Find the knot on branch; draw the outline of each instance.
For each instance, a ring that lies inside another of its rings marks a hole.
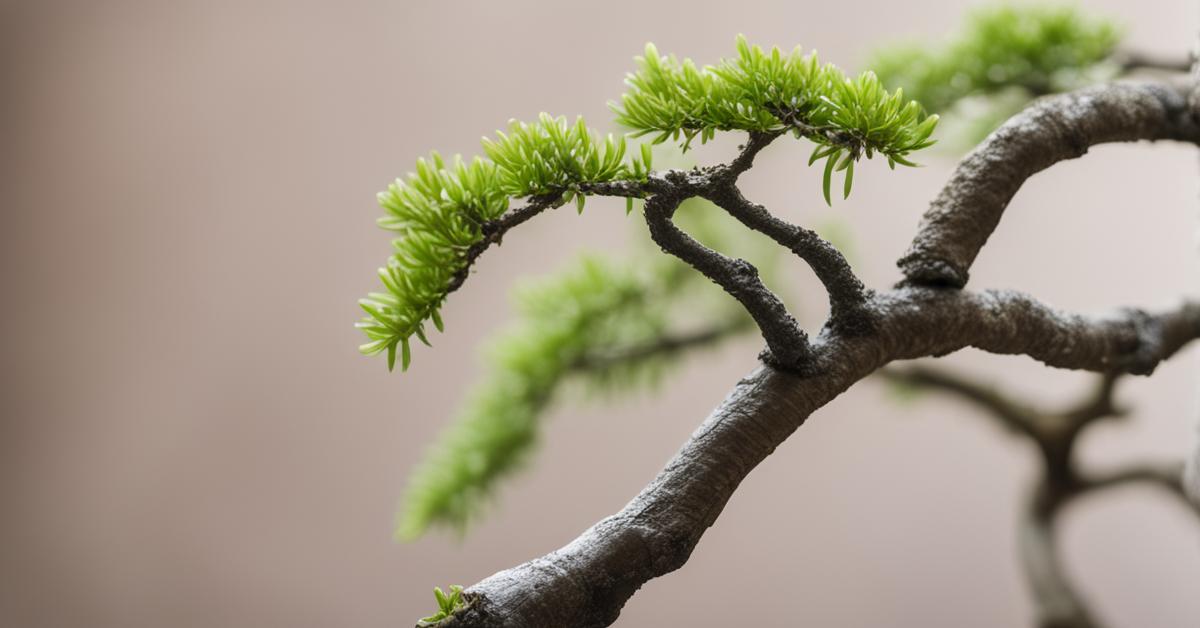
[[[965,287],[969,278],[969,271],[949,261],[932,256],[920,247],[915,247],[897,262],[906,277],[896,284],[896,288],[915,287],[945,288],[960,289]]]
[[[1128,308],[1122,311],[1128,318],[1132,332],[1126,349],[1127,357],[1121,366],[1130,373],[1136,375],[1151,375],[1163,358],[1163,323],[1161,319],[1140,309]]]
[[[904,285],[961,288],[967,283],[969,268],[997,226],[1005,210],[1024,182],[1031,176],[1060,161],[1084,155],[1091,146],[1102,143],[1147,140],[1171,140],[1200,143],[1200,127],[1187,100],[1192,88],[1153,83],[1116,83],[1043,98],[1001,126],[960,162],[954,173],[925,214],[908,252],[898,262],[906,277]]]

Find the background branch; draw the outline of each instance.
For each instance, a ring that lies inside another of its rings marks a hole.
[[[616,348],[602,353],[598,352],[583,356],[571,366],[572,370],[589,371],[605,370],[650,358],[676,354],[686,351],[713,345],[752,326],[750,319],[739,317],[737,320],[707,328],[673,335],[667,335],[645,344]]]
[[[1200,518],[1200,509],[1186,499],[1181,478],[1181,465],[1153,463],[1127,465],[1114,471],[1082,475],[1075,466],[1073,456],[1077,441],[1085,429],[1103,419],[1124,415],[1114,401],[1118,373],[1101,373],[1093,391],[1064,411],[1041,410],[1021,403],[1015,397],[964,376],[931,366],[914,366],[905,368],[888,368],[880,371],[887,380],[923,389],[949,392],[970,402],[988,416],[1030,440],[1042,454],[1038,478],[1027,499],[1018,529],[1019,555],[1028,588],[1036,604],[1036,625],[1040,628],[1098,628],[1102,626],[1072,583],[1068,570],[1062,565],[1055,528],[1059,515],[1068,504],[1083,495],[1135,483],[1158,487],[1178,499]]]
[[[1191,55],[1171,56],[1152,54],[1138,50],[1120,50],[1111,57],[1111,61],[1117,64],[1121,71],[1125,73],[1141,70],[1150,70],[1181,73],[1190,72],[1192,64]]]

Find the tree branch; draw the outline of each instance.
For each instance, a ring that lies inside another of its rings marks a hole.
[[[803,377],[764,365],[742,380],[655,479],[624,509],[590,528],[569,545],[543,557],[496,574],[467,589],[468,608],[454,616],[445,626],[606,626],[616,619],[625,601],[646,581],[679,568],[745,476],[805,421],[811,413],[890,360],[948,353],[971,345],[996,353],[1027,354],[1052,365],[1083,369],[1143,368],[1150,356],[1139,350],[1144,346],[1157,347],[1156,359],[1164,359],[1179,346],[1161,339],[1183,327],[1200,336],[1200,308],[1189,306],[1152,316],[1130,309],[1116,316],[1094,318],[1056,312],[1023,295],[1008,292],[984,293],[908,288],[873,297],[871,306],[881,313],[876,332],[868,336],[846,336],[827,329],[812,347],[816,373]],[[1145,318],[1157,324],[1137,324]]]
[[[1110,58],[1120,69],[1123,73],[1127,73],[1140,70],[1150,70],[1180,73],[1185,73],[1191,71],[1192,61],[1189,55],[1170,57],[1152,54],[1143,51],[1133,50],[1120,50]]]
[[[648,199],[644,209],[645,219],[652,239],[666,252],[677,257],[692,266],[722,288],[741,303],[760,329],[768,347],[768,352],[763,358],[784,368],[797,369],[803,368],[811,361],[808,337],[779,298],[763,284],[755,267],[745,260],[730,258],[703,245],[675,226],[672,217],[683,197],[669,192],[658,192]],[[687,176],[682,173],[672,171],[672,175]]]
[[[1116,83],[1043,98],[1001,126],[962,161],[924,216],[907,254],[898,262],[910,285],[963,287],[967,282],[971,264],[998,224],[1005,208],[1024,182],[1034,174],[1058,162],[1084,155],[1090,146],[1107,142],[1168,139],[1190,142],[1200,142],[1200,128],[1188,105],[1186,89],[1155,83]]]
[[[1200,508],[1186,500],[1179,465],[1145,464],[1128,466],[1113,472],[1080,475],[1074,467],[1073,452],[1080,433],[1098,420],[1124,414],[1113,402],[1116,381],[1121,376],[1115,372],[1102,373],[1092,393],[1064,412],[1043,411],[1021,404],[1012,398],[963,377],[936,369],[918,366],[902,370],[888,369],[881,371],[890,379],[912,385],[951,392],[974,402],[1003,424],[1013,427],[1036,444],[1043,453],[1038,483],[1027,502],[1018,530],[1019,556],[1036,609],[1035,625],[1041,628],[1100,628],[1101,624],[1089,609],[1085,599],[1075,589],[1059,555],[1054,526],[1060,513],[1070,502],[1083,495],[1131,483],[1147,483],[1168,491],[1200,517]]]
[[[601,353],[582,356],[571,368],[575,370],[590,371],[602,370],[626,364],[647,358],[673,354],[714,344],[748,328],[750,324],[750,320],[739,317],[738,319],[713,327],[675,335],[667,335],[645,344],[619,348]]]
[[[467,249],[464,266],[455,273],[447,287],[446,294],[452,293],[462,287],[470,273],[470,269],[481,254],[493,245],[501,245],[504,234],[548,209],[555,209],[565,204],[565,190],[531,198],[526,206],[509,211],[499,218],[480,224],[483,239]],[[578,192],[603,196],[641,198],[646,194],[645,185],[639,181],[618,180],[586,184],[579,187]]]
[[[908,254],[900,263],[909,279],[900,288],[883,294],[864,290],[861,308],[870,314],[872,326],[863,331],[829,323],[811,343],[775,295],[764,287],[752,265],[710,250],[678,229],[670,219],[683,198],[708,194],[736,178],[736,172],[714,168],[653,174],[640,190],[649,194],[644,213],[652,236],[662,249],[692,265],[740,301],[758,324],[768,344],[767,363],[742,380],[652,482],[621,511],[596,524],[560,550],[492,576],[465,590],[468,606],[443,622],[443,626],[605,626],[615,621],[626,600],[646,581],[681,567],[744,477],[817,410],[855,383],[893,360],[945,355],[968,346],[999,354],[1026,355],[1056,368],[1146,374],[1200,333],[1200,306],[1191,303],[1157,314],[1131,308],[1101,317],[1060,312],[1027,295],[1009,291],[974,292],[939,288],[965,285],[970,265],[998,222],[1005,206],[1026,178],[1060,160],[1079,156],[1095,143],[1144,139],[1198,140],[1200,132],[1183,93],[1177,88],[1140,84],[1103,86],[1042,100],[1006,124],[964,160],[926,216]],[[1038,550],[1050,547],[1053,509],[1076,493],[1125,480],[1064,482],[1070,474],[1057,478],[1052,495],[1040,499],[1026,544]],[[809,241],[804,253],[821,261],[833,301],[847,294],[837,281],[846,279],[835,258],[820,258],[820,243]],[[750,223],[774,230],[780,228],[743,199],[723,199]],[[731,168],[748,167],[768,138],[753,138]],[[1052,581],[1060,572],[1056,562],[1029,566]],[[1076,416],[1082,426],[1105,408],[1098,404]]]
[[[1021,561],[1037,608],[1037,627],[1042,628],[1099,628],[1103,626],[1088,609],[1085,600],[1075,589],[1067,572],[1061,564],[1054,527],[1059,515],[1067,505],[1080,497],[1109,489],[1137,483],[1153,486],[1176,498],[1200,520],[1200,507],[1188,500],[1181,479],[1181,464],[1168,465],[1148,463],[1128,466],[1118,470],[1081,479],[1069,489],[1055,485],[1049,477],[1045,477],[1029,504],[1018,532]]]
[[[552,209],[562,206],[564,202],[562,193],[532,198],[526,206],[508,212],[496,220],[485,222],[480,226],[484,238],[467,249],[464,266],[454,274],[446,290],[447,294],[454,292],[464,284],[470,273],[470,269],[479,256],[494,244],[499,245],[507,232],[513,228],[520,225],[548,209]]]
[[[730,183],[734,183],[739,175],[752,167],[754,160],[758,153],[780,136],[784,134],[783,130],[777,131],[749,131],[747,142],[742,146],[738,156],[720,171],[724,178]]]
[[[1039,628],[1100,628],[1088,610],[1082,598],[1074,588],[1062,564],[1057,545],[1054,527],[1056,511],[1038,507],[1042,497],[1040,490],[1026,507],[1018,528],[1018,553],[1029,591],[1035,602],[1035,625]]]
[[[1034,439],[1038,438],[1038,426],[1032,418],[1035,410],[988,386],[946,370],[923,365],[914,365],[901,368],[886,367],[880,370],[878,375],[892,382],[915,387],[944,391],[974,403],[987,411],[989,417],[997,419],[999,424],[1006,429]]]
[[[762,206],[748,201],[736,186],[730,183],[715,186],[705,192],[703,196],[720,207],[748,228],[763,233],[805,261],[812,269],[827,290],[831,309],[829,324],[845,333],[866,333],[872,328],[874,313],[866,307],[867,290],[840,251],[813,231],[784,221],[774,216]]]

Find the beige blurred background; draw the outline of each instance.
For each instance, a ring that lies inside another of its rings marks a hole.
[[[620,250],[637,224],[618,204],[591,203],[583,218],[566,211],[540,218],[508,237],[446,309],[447,329],[403,376],[357,354],[356,299],[375,286],[374,270],[388,254],[388,234],[375,228],[374,194],[428,150],[474,153],[479,135],[543,110],[609,123],[606,108],[646,40],[704,62],[728,53],[739,31],[756,41],[817,48],[826,60],[857,68],[872,43],[891,36],[935,37],[955,25],[965,4],[929,0],[852,2],[265,2],[199,0],[187,2],[25,2],[0,5],[3,154],[3,356],[0,367],[0,625],[27,628],[404,626],[433,609],[432,585],[466,584],[559,546],[636,494],[740,375],[752,368],[759,342],[747,339],[690,364],[658,394],[606,406],[566,404],[554,411],[532,470],[506,486],[491,514],[462,541],[438,534],[406,546],[392,542],[392,520],[407,475],[479,370],[475,347],[509,318],[505,293],[516,276],[547,271],[584,248]],[[623,626],[1009,627],[1026,624],[1030,609],[1014,557],[1015,511],[1033,471],[1031,451],[953,401],[934,398],[901,407],[878,384],[866,381],[820,412],[748,479],[683,570],[648,584],[625,608]],[[1122,305],[1167,306],[1197,285],[1197,154],[1190,147],[1106,146],[1029,181],[976,267],[973,286],[1024,289],[1062,307],[1094,312]],[[1063,531],[1068,567],[1115,626],[1195,627],[1200,619],[1200,529],[1179,506],[1151,492],[1127,490],[1072,509]],[[876,162],[860,171],[853,198],[825,209],[803,145],[771,147],[750,179],[750,193],[784,216],[811,224],[837,217],[853,225],[857,263],[871,285],[888,286],[921,212],[954,164],[951,155],[927,155],[928,167],[892,174]],[[1196,352],[1190,351],[1120,391],[1136,418],[1097,430],[1083,445],[1086,463],[1101,468],[1126,460],[1182,457],[1197,413]],[[1196,8],[1184,1],[1084,3],[1127,24],[1130,44],[1149,53],[1183,54],[1200,29]],[[947,360],[1048,403],[1067,402],[1091,383],[1086,375],[1045,370],[1023,359],[964,353]],[[795,287],[805,321],[817,325],[823,296],[797,266]],[[715,146],[700,156],[716,161],[729,153]]]

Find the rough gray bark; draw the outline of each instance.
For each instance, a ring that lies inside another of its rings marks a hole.
[[[1146,371],[1200,333],[1200,307],[1193,304],[1153,316],[1132,309],[1120,315],[1092,318],[1054,311],[1021,294],[1009,292],[976,293],[925,288],[905,288],[876,297],[872,303],[880,315],[877,331],[870,336],[850,337],[825,332],[812,344],[820,374],[807,377],[764,366],[744,378],[651,484],[618,513],[598,523],[561,550],[486,578],[466,591],[471,605],[445,626],[606,626],[615,621],[624,602],[646,581],[681,567],[743,478],[818,409],[858,381],[892,360],[941,355],[970,346],[997,353],[1029,355],[1051,366],[1104,371],[1122,366]]]
[[[1188,92],[1172,86],[1153,83],[1121,83],[1084,89],[1070,94],[1043,98],[1005,123],[963,159],[924,217],[908,253],[898,262],[910,283],[959,287],[966,285],[970,266],[997,225],[1007,205],[1027,178],[1058,162],[1083,156],[1091,146],[1108,142],[1169,139],[1193,142],[1200,138],[1200,128],[1188,102]]]
[[[469,605],[443,622],[443,626],[529,626],[582,627],[607,626],[616,620],[624,603],[645,581],[680,568],[744,477],[818,409],[857,382],[893,360],[941,356],[969,346],[1000,354],[1026,355],[1057,368],[1147,374],[1200,332],[1200,306],[1191,303],[1155,315],[1131,308],[1097,318],[1058,311],[1016,291],[962,291],[970,265],[1023,180],[1059,160],[1080,156],[1095,142],[1149,139],[1200,140],[1200,131],[1182,89],[1153,84],[1121,84],[1043,99],[1002,127],[964,160],[925,217],[910,252],[900,263],[909,279],[896,290],[878,293],[863,288],[839,253],[737,197],[724,198],[724,208],[749,227],[769,234],[814,266],[838,306],[820,334],[810,340],[757,279],[752,266],[704,248],[669,221],[674,207],[686,196],[722,197],[770,137],[752,137],[742,155],[728,166],[654,176],[647,184],[595,192],[647,197],[646,218],[655,240],[668,252],[686,260],[738,298],[759,324],[768,344],[764,365],[745,377],[684,445],[661,473],[621,511],[599,522],[562,549],[486,578],[464,592]]]

